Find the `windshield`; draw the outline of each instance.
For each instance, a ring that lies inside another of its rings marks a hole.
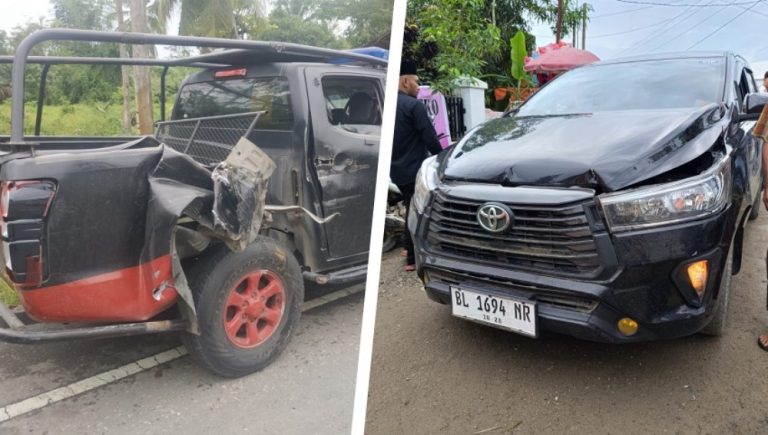
[[[627,110],[644,110],[700,107],[721,101],[725,69],[724,58],[699,58],[633,62],[592,66],[575,69],[562,75],[535,94],[517,111],[517,116],[540,116]]]

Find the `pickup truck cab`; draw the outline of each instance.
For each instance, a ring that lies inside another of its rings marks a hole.
[[[744,227],[749,217],[755,218],[761,205],[762,176],[761,153],[763,142],[750,133],[768,95],[759,94],[746,60],[730,53],[682,53],[601,62],[569,71],[547,85],[513,112],[478,126],[447,151],[424,162],[419,174],[408,224],[415,240],[418,272],[431,299],[451,306],[453,315],[535,337],[547,330],[596,341],[624,342],[681,337],[700,332],[718,336],[724,330],[732,275],[740,272]]]
[[[11,328],[0,329],[0,339],[22,343],[146,333],[182,329],[189,352],[205,367],[224,376],[241,376],[266,366],[287,345],[301,312],[305,281],[321,284],[360,282],[365,278],[381,120],[386,60],[358,54],[289,44],[75,31],[45,30],[31,36],[34,43],[50,39],[74,39],[107,42],[149,42],[236,48],[158,64],[162,66],[197,66],[200,70],[183,81],[169,121],[159,122],[154,137],[126,138],[93,138],[11,137],[0,156],[0,181],[5,280],[18,291],[27,316],[42,323],[76,323],[78,327],[26,330],[4,306],[1,313]],[[14,69],[26,53],[17,53]],[[113,59],[114,64],[140,61]]]

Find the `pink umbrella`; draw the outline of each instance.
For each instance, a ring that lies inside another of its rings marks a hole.
[[[553,50],[547,50],[537,58],[525,63],[524,70],[528,72],[544,73],[553,72],[560,72],[572,69],[579,66],[595,62],[600,59],[592,53],[588,51],[578,49],[568,46],[563,46],[562,48]]]

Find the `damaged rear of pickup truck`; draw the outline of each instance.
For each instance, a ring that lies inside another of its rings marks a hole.
[[[285,348],[300,317],[305,280],[321,285],[361,282],[365,278],[380,130],[386,60],[356,52],[330,50],[282,43],[52,29],[35,32],[22,42],[13,59],[13,96],[11,136],[0,144],[0,200],[3,277],[19,294],[25,313],[18,315],[0,303],[0,340],[18,343],[109,337],[180,330],[189,352],[202,366],[225,377],[241,376],[264,368]],[[161,118],[154,136],[133,138],[47,137],[39,135],[47,70],[60,63],[160,66],[163,80],[169,68],[179,66],[200,69],[182,82],[170,119],[165,121],[165,83],[161,83]],[[34,45],[53,40],[225,48],[181,60],[28,57]],[[24,137],[24,75],[26,63],[43,64],[34,136]]]
[[[763,180],[761,159],[762,141],[750,134],[768,96],[757,93],[754,78],[744,58],[728,53],[680,53],[602,62],[569,71],[550,83],[513,112],[475,128],[450,150],[425,161],[418,175],[409,224],[416,246],[418,273],[431,300],[450,305],[454,316],[535,337],[546,330],[595,341],[616,343],[681,337],[700,332],[714,336],[724,333],[732,275],[740,270],[745,224],[759,213]]]

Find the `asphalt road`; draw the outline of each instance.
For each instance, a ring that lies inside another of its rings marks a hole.
[[[44,433],[53,434],[108,433],[112,434],[169,433],[208,434],[224,431],[231,433],[249,432],[265,434],[333,434],[350,433],[363,301],[363,291],[353,294],[304,312],[296,334],[285,352],[271,365],[261,372],[236,380],[223,379],[202,370],[186,356],[33,412],[12,419],[0,425],[0,434]],[[29,346],[0,344],[0,408],[180,345],[178,335],[160,335],[119,339]]]
[[[765,253],[768,245],[768,214],[762,209],[761,217],[747,228],[743,268],[733,279],[727,334],[720,338],[697,336],[682,339],[620,346],[592,343],[554,334],[533,339],[453,318],[450,308],[427,300],[415,275],[402,273],[402,261],[397,252],[386,255],[383,260],[377,313],[366,430],[370,434],[412,433],[489,434],[512,433],[685,433],[768,433],[768,354],[757,347],[756,336],[767,329]]]

